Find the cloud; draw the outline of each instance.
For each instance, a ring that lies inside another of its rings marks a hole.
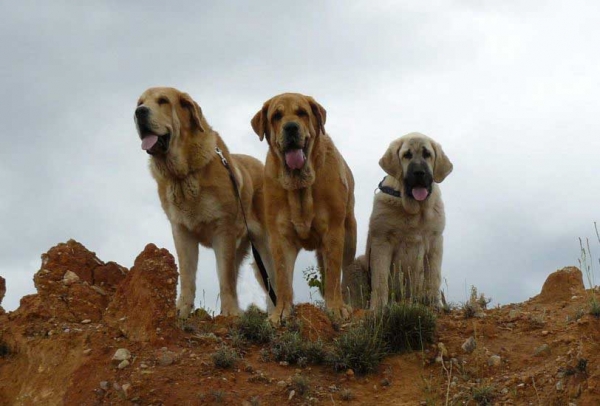
[[[600,166],[596,156],[600,146],[598,119],[600,84],[597,76],[599,35],[596,29],[600,6],[585,2],[531,4],[463,1],[416,6],[413,2],[259,2],[184,2],[177,5],[151,1],[138,4],[106,1],[86,4],[17,2],[3,8],[0,51],[6,62],[0,67],[2,142],[0,150],[0,274],[8,279],[6,308],[14,309],[22,295],[33,291],[32,276],[39,267],[39,255],[57,243],[75,237],[102,258],[129,266],[148,241],[174,251],[168,222],[163,213],[131,120],[136,99],[146,87],[170,84],[190,93],[201,105],[209,122],[223,137],[231,148],[263,159],[267,149],[252,132],[248,121],[267,98],[284,91],[298,91],[315,96],[328,111],[327,129],[355,174],[359,255],[364,249],[373,191],[384,174],[376,164],[392,139],[416,130],[440,140],[456,169],[441,186],[447,210],[444,269],[452,301],[465,300],[465,287],[472,284],[501,303],[520,301],[537,294],[547,274],[563,266],[576,264],[579,253],[578,237],[592,236],[600,192],[594,187]],[[212,251],[202,250],[198,278],[200,301],[216,309],[218,287]],[[311,296],[300,271],[315,262],[313,253],[300,255],[295,274],[296,300],[307,301]],[[246,266],[240,291],[244,304],[262,299],[251,274]]]

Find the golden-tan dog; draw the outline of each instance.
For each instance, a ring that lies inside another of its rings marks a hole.
[[[234,191],[228,172],[217,153],[216,147],[220,149],[232,168],[239,186],[239,190],[253,240],[268,270],[272,270],[272,260],[268,244],[268,239],[264,225],[263,164],[251,156],[230,154],[219,134],[210,127],[197,103],[187,94],[173,88],[159,87],[147,89],[140,97],[135,112],[135,121],[143,148],[150,156],[150,170],[157,183],[162,208],[170,221],[179,264],[181,289],[177,304],[179,316],[183,318],[189,315],[194,306],[199,244],[214,249],[220,286],[221,315],[236,315],[240,312],[237,294],[237,283],[239,267],[249,248],[249,239],[239,201]]]
[[[454,167],[439,144],[421,133],[410,133],[392,142],[379,163],[388,175],[380,184],[380,192],[374,198],[365,255],[358,258],[344,273],[344,290],[347,300],[354,306],[364,307],[370,294],[370,308],[374,309],[387,304],[390,296],[390,280],[394,297],[398,299],[408,298],[439,306],[443,245],[443,231],[445,227],[445,214],[439,185],[451,172]]]
[[[278,298],[276,306],[269,319],[276,324],[290,315],[293,303],[293,274],[295,262],[300,249],[315,250],[324,285],[324,298],[327,306],[335,315],[347,317],[350,309],[343,302],[341,287],[341,268],[353,262],[356,246],[356,223],[354,215],[354,179],[348,166],[325,131],[326,110],[311,97],[293,93],[285,93],[267,100],[251,121],[252,127],[261,140],[266,136],[269,147],[265,168],[265,202],[267,227],[275,266],[275,288]]]

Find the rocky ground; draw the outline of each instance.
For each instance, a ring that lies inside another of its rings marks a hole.
[[[360,376],[351,370],[336,372],[328,365],[293,365],[263,360],[264,345],[251,345],[243,347],[241,359],[230,369],[217,368],[212,357],[223,345],[235,346],[234,319],[198,314],[185,323],[177,321],[174,307],[178,274],[173,255],[149,243],[130,270],[111,262],[105,263],[80,244],[72,240],[52,248],[42,256],[42,267],[34,276],[37,294],[24,297],[17,311],[5,312],[0,306],[0,405],[85,405],[108,404],[169,405],[223,404],[241,405],[312,404],[397,405],[493,404],[534,405],[600,405],[600,320],[590,314],[590,301],[598,292],[584,289],[581,272],[575,268],[565,268],[550,275],[539,295],[523,303],[488,309],[477,308],[469,319],[465,314],[469,309],[462,306],[438,317],[435,345],[408,354],[386,357],[375,373]],[[303,304],[296,308],[304,339],[331,342],[363,316],[359,311],[349,323],[337,326],[315,305]],[[0,304],[6,289],[4,280],[0,277]]]

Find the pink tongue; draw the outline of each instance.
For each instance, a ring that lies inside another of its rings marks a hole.
[[[302,149],[297,149],[286,152],[285,156],[285,160],[287,165],[290,169],[301,169],[304,165],[306,158]]]
[[[156,143],[158,140],[158,136],[156,135],[148,135],[142,139],[142,144],[141,146],[143,150],[148,150],[152,148]]]
[[[428,195],[428,192],[426,188],[423,188],[419,187],[417,188],[413,188],[412,190],[412,194],[414,198],[418,201],[422,201],[426,199]]]

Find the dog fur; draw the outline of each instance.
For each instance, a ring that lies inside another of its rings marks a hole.
[[[267,100],[251,121],[252,127],[261,140],[266,137],[269,147],[265,168],[265,195],[266,221],[275,267],[275,285],[278,298],[277,305],[269,318],[276,325],[291,314],[293,300],[292,274],[299,249],[316,250],[317,261],[324,283],[324,297],[327,308],[337,316],[348,317],[350,308],[343,303],[341,284],[342,267],[352,264],[356,247],[356,223],[354,215],[354,179],[350,169],[325,130],[326,110],[311,97],[295,93],[284,93]]]
[[[440,145],[432,139],[420,133],[410,133],[392,142],[379,163],[387,175],[381,185],[400,192],[400,197],[380,192],[375,195],[371,214],[365,255],[358,258],[344,274],[344,295],[353,306],[364,307],[370,300],[370,308],[375,309],[387,304],[390,296],[399,299],[410,299],[439,306],[443,247],[443,231],[445,227],[445,213],[440,189],[437,183],[441,182],[452,172],[453,166]],[[424,200],[423,190],[418,194],[416,188],[429,190]]]
[[[237,282],[240,264],[249,251],[249,238],[238,198],[235,193],[228,173],[216,151],[218,147],[233,170],[239,187],[242,204],[246,213],[251,235],[267,269],[273,268],[265,226],[263,186],[264,165],[255,158],[245,155],[230,154],[226,145],[217,132],[213,130],[206,120],[199,105],[187,94],[173,88],[157,87],[148,89],[140,96],[135,114],[136,127],[143,144],[150,155],[150,170],[157,183],[159,196],[162,207],[171,224],[179,264],[181,292],[177,302],[178,315],[184,319],[193,310],[196,290],[196,276],[200,244],[215,251],[221,303],[221,315],[237,315],[240,311],[237,293]]]

